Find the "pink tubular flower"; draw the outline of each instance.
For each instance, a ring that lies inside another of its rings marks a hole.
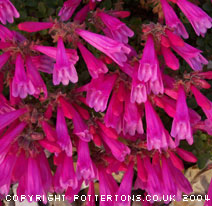
[[[95,196],[94,183],[95,182],[91,181],[89,183],[89,189],[87,193],[86,206],[95,206]]]
[[[13,32],[7,28],[1,25],[0,26],[0,37],[1,41],[5,43],[5,46],[3,43],[3,48],[6,48],[8,44],[10,47],[11,45],[11,44],[6,42],[6,40],[13,40],[14,36],[15,36],[14,32]]]
[[[202,51],[197,49],[193,47],[188,44],[185,43],[184,46],[176,46],[172,45],[172,47],[176,53],[178,53],[190,66],[194,71],[198,71],[202,70],[203,65],[209,64],[208,63],[208,62],[201,54]]]
[[[128,133],[132,136],[134,136],[136,132],[139,134],[143,134],[143,127],[142,118],[139,110],[137,104],[133,103],[130,102],[130,98],[128,93],[128,97],[126,97],[125,105],[125,109],[123,117],[123,133],[124,135]]]
[[[189,182],[185,177],[181,171],[180,171],[175,167],[173,165],[170,159],[167,159],[168,167],[169,165],[170,172],[172,175],[172,179],[174,180],[175,184],[178,188],[179,191],[181,191],[181,194],[178,196],[179,198],[180,201],[182,197],[182,192],[186,194],[190,194],[192,192],[192,188]],[[179,195],[179,192],[178,193]]]
[[[138,78],[141,82],[142,81],[146,82],[150,80],[152,81],[156,80],[157,76],[158,66],[158,61],[156,53],[154,46],[154,41],[152,35],[148,35],[148,38],[144,48],[142,57],[140,61],[139,62],[138,74]]]
[[[66,0],[68,1],[64,2],[63,6],[60,10],[58,16],[60,16],[60,18],[62,21],[66,21],[70,18],[71,18],[72,15],[76,9],[79,5],[81,1],[82,0]]]
[[[35,87],[30,79],[27,75],[25,71],[24,66],[23,60],[20,53],[19,55],[18,53],[17,59],[16,57],[16,62],[15,75],[12,82],[12,94],[14,97],[18,97],[19,96],[22,98],[26,98],[28,94],[34,95],[32,94],[34,94],[36,90]]]
[[[10,105],[9,104],[8,100],[4,97],[2,93],[0,93],[0,115],[11,112],[11,111],[15,111],[15,109]]]
[[[111,152],[116,159],[121,162],[123,162],[125,160],[125,156],[129,154],[130,154],[130,149],[124,144],[115,139],[113,139],[109,137],[102,131],[101,134],[101,136],[106,145],[110,148]]]
[[[148,178],[143,180],[138,177],[135,184],[135,188],[140,188],[144,190],[146,190],[149,195],[157,195],[158,201],[163,200],[166,204],[170,202],[170,194],[172,198],[174,196],[175,196],[175,200],[180,201],[182,198],[182,193],[188,194],[189,195],[192,191],[191,185],[190,184],[188,180],[184,177],[183,173],[172,164],[172,161],[164,156],[161,158],[156,159],[158,160],[154,160],[154,156],[153,155],[153,159],[152,164],[149,157],[144,158],[143,157],[145,170]]]
[[[190,145],[193,144],[193,140],[192,129],[191,129],[189,113],[188,108],[186,102],[186,97],[185,92],[183,86],[181,86],[179,87],[177,103],[176,107],[176,111],[172,125],[171,134],[174,138],[175,136],[176,144],[177,145],[179,145],[180,140],[186,139],[187,141]]]
[[[138,155],[137,156],[137,175],[143,182],[147,182],[147,179],[148,175],[144,165],[144,159],[142,158]]]
[[[105,25],[106,27],[107,28],[102,31],[104,31],[106,35],[115,40],[124,43],[128,43],[128,37],[132,37],[134,36],[134,32],[129,28],[127,27],[125,23],[121,22],[120,20],[115,17],[109,15],[104,12],[98,12],[97,15],[102,21]]]
[[[86,41],[97,49],[104,53],[108,56],[115,62],[119,65],[123,67],[123,63],[127,61],[127,56],[125,55],[130,53],[130,49],[126,46],[123,44],[105,36],[98,34],[93,33],[85,30],[78,29],[77,28],[76,33],[80,36]]]
[[[203,110],[208,119],[209,120],[205,120],[207,121],[206,124],[211,125],[212,125],[212,102],[210,102],[211,106],[211,109],[204,109],[203,107]]]
[[[69,186],[65,193],[65,199],[67,199],[71,204],[75,199],[75,195],[76,195],[80,192],[83,181],[82,179],[78,181],[78,187],[75,189],[74,189],[70,187]]]
[[[25,113],[26,111],[26,109],[21,109],[12,111],[6,113],[6,112],[2,114],[0,114],[0,130],[4,128],[10,124],[15,120]]]
[[[11,105],[13,106],[19,104],[21,102],[21,98],[19,97],[14,97],[12,94],[13,89],[12,86],[12,80],[10,80],[9,88],[10,86],[9,90],[10,88],[10,97],[9,97]]]
[[[80,115],[84,120],[89,120],[90,118],[90,114],[88,110],[75,103],[73,103],[73,105],[76,109]]]
[[[211,178],[210,184],[208,190],[207,196],[207,200],[205,200],[204,206],[212,206],[212,197],[211,199],[212,195],[212,180]]]
[[[147,92],[146,85],[143,83],[139,81],[134,80],[132,83],[131,96],[131,102],[133,103],[138,102],[136,103],[141,104],[142,102],[146,102],[147,98]]]
[[[202,72],[198,73],[198,76],[203,77],[205,79],[212,79],[212,71],[208,71],[206,72]]]
[[[141,82],[138,78],[138,65],[135,65],[133,69],[132,79],[131,88],[130,101],[133,103],[138,102],[136,103],[141,104],[142,102],[146,102],[147,98],[147,89],[146,85],[142,80]]]
[[[192,91],[194,95],[198,105],[202,108],[208,119],[208,120],[212,122],[212,102],[203,95],[197,88],[192,85],[191,88]]]
[[[189,36],[183,24],[180,20],[175,13],[175,12],[172,7],[168,4],[167,0],[160,0],[161,2],[162,7],[165,18],[166,24],[170,27],[176,30],[174,31],[179,35],[186,39],[189,37]]]
[[[71,103],[61,96],[57,99],[60,101],[60,104],[63,111],[65,117],[69,119],[72,119],[75,112],[73,107]]]
[[[60,147],[57,143],[57,134],[54,128],[51,128],[53,127],[49,125],[46,121],[43,121],[41,122],[42,128],[46,136],[44,139],[40,140],[39,139],[39,144],[44,148],[51,152],[52,153],[58,154],[62,151]]]
[[[12,18],[16,17],[14,18],[19,18],[20,16],[20,15],[16,9],[13,5],[9,0],[1,0],[0,3],[0,20],[2,24],[6,24],[7,20],[9,23],[13,23],[14,19]]]
[[[173,32],[169,29],[166,28],[165,30],[165,34],[166,34],[170,43],[175,46],[184,46],[185,43],[181,37]]]
[[[120,91],[125,92],[124,89],[124,85],[123,86],[123,90],[121,85],[123,84],[125,83],[120,83],[119,87],[118,92],[113,92],[110,102],[105,115],[104,118],[105,125],[108,127],[110,127],[114,128],[119,134],[122,130],[122,118],[124,110],[124,98],[122,101],[119,97],[119,95]]]
[[[107,173],[106,172],[104,168],[99,168],[98,170],[100,193],[101,196],[104,195],[107,197],[107,195],[112,195],[113,198],[118,189],[118,186],[112,175],[111,175]],[[115,204],[114,200],[112,198],[112,202],[111,200],[107,201],[100,201],[100,206],[114,206]]]
[[[75,134],[84,141],[89,142],[92,138],[92,136],[89,131],[88,128],[87,124],[84,121],[81,115],[87,116],[86,117],[87,121],[89,118],[89,114],[82,109],[79,105],[77,109],[81,112],[79,112],[74,108],[72,104],[71,104],[61,96],[59,99],[61,106],[63,110],[64,116],[70,119],[72,119],[74,126],[74,128],[73,133]]]
[[[188,162],[196,163],[197,161],[197,159],[194,155],[194,154],[181,148],[176,148],[176,153],[184,160]]]
[[[195,84],[204,89],[210,89],[211,87],[211,86],[206,80],[199,78],[194,78],[194,84]]]
[[[86,86],[87,93],[86,97],[86,101],[89,106],[89,107],[94,108],[96,112],[101,112],[105,111],[109,97],[114,85],[117,78],[117,75],[115,74],[106,74],[108,75],[104,75],[98,76],[100,77],[96,79],[92,79],[90,83],[87,85]]]
[[[118,18],[126,18],[130,16],[130,12],[128,11],[110,11],[112,15]]]
[[[17,157],[15,165],[13,169],[12,180],[12,182],[16,182],[16,184],[20,180],[24,173],[26,173],[27,167],[27,159],[25,151],[21,150],[23,151],[19,152],[18,151],[17,143],[14,148],[14,144],[11,148],[9,152],[10,153],[16,156]],[[16,153],[18,152],[18,154]]]
[[[94,10],[96,6],[96,2],[101,2],[103,0],[89,0],[89,6],[91,10]]]
[[[25,22],[18,24],[19,31],[20,30],[28,32],[35,32],[51,28],[53,25],[53,23],[49,22]]]
[[[156,96],[154,99],[155,102],[157,106],[163,109],[164,109],[164,110],[169,116],[173,118],[175,114],[176,106],[176,101],[173,99],[168,97],[168,96],[165,95],[160,98]]]
[[[178,158],[176,154],[175,156],[175,153],[171,151],[168,151],[169,155],[170,158],[174,166],[181,171],[185,170],[184,169],[184,166],[183,161],[179,158]]]
[[[74,128],[73,133],[77,135],[81,140],[88,142],[93,138],[89,131],[87,124],[86,124],[79,113],[75,110],[74,112],[72,122],[73,120]]]
[[[106,126],[114,128],[117,132],[117,133],[121,133],[121,130],[125,136],[128,132],[131,136],[134,136],[137,131],[141,135],[143,132],[143,126],[142,122],[141,115],[138,110],[137,104],[133,103],[130,102],[130,98],[129,95],[131,94],[127,94],[127,89],[125,92],[124,82],[120,83],[118,92],[113,92],[106,114],[104,118]]]
[[[171,49],[163,46],[161,46],[161,49],[163,56],[165,60],[166,65],[170,68],[174,70],[175,70],[179,69],[179,65],[180,66],[178,58],[172,53]]]
[[[31,57],[33,63],[39,71],[44,72],[50,74],[54,73],[53,72],[54,63],[54,59],[51,58],[45,55],[38,55],[40,56],[35,56]]]
[[[41,146],[45,149],[52,153],[57,154],[58,154],[62,151],[60,147],[56,142],[57,141],[53,142],[52,142],[48,140],[46,138],[38,141]]]
[[[83,178],[87,182],[93,180],[96,176],[96,171],[97,173],[95,166],[92,161],[90,155],[88,144],[88,143],[83,141],[79,139],[77,150],[78,156],[77,163],[77,167],[76,171],[78,178],[79,179]]]
[[[16,31],[12,31],[12,33],[16,42],[24,43],[22,42],[25,41],[27,40],[25,36],[24,36],[20,33]]]
[[[107,166],[106,171],[108,174],[117,173],[120,171],[125,171],[127,170],[126,166],[127,167],[125,163],[123,162],[118,161],[118,160],[111,156],[107,157],[106,157],[103,159],[107,162]]]
[[[47,140],[49,140],[51,142],[56,142],[57,138],[57,134],[54,128],[45,121],[43,121],[41,122],[42,128],[46,136]]]
[[[27,196],[27,200],[30,201],[36,201],[36,195],[44,196],[44,202],[46,205],[47,201],[47,196],[46,198],[47,193],[50,189],[52,182],[52,177],[50,168],[47,160],[44,153],[41,153],[35,157],[29,157],[26,162],[27,166],[26,165],[26,170],[22,176],[21,177],[17,191],[17,196],[25,195]],[[33,198],[29,198],[30,195]]]
[[[124,175],[124,176],[121,183],[119,188],[116,194],[118,195],[118,200],[116,204],[120,206],[129,206],[131,205],[131,201],[128,198],[131,194],[132,187],[133,175],[133,169],[134,163],[132,162],[131,161],[128,167],[128,169]],[[125,201],[121,200],[121,198],[120,198],[122,195],[126,197],[127,197],[127,200]]]
[[[3,91],[4,87],[4,76],[2,72],[0,72],[0,95]],[[0,97],[1,99],[1,95]]]
[[[59,193],[64,191],[65,190],[69,187],[76,189],[78,185],[78,182],[77,177],[74,170],[73,160],[72,157],[69,157],[63,152],[58,155],[60,156],[56,157],[59,159],[59,163],[54,177],[54,186],[55,192]]]
[[[166,194],[168,194],[175,195],[177,201],[181,200],[182,196],[182,192],[189,195],[192,191],[192,188],[189,182],[185,177],[182,172],[175,167],[174,166],[169,158],[168,159],[163,156],[162,159],[162,166],[163,178]]]
[[[85,21],[89,11],[90,11],[89,4],[85,5],[82,9],[78,11],[74,18],[74,21],[81,23],[83,23]]]
[[[162,157],[162,175],[164,183],[163,185],[164,185],[165,194],[175,194],[173,195],[177,194],[177,190],[178,188],[176,186],[174,181],[173,180],[171,172],[170,172],[167,160],[163,155]],[[180,179],[179,181],[181,181]]]
[[[192,109],[191,108],[187,108],[189,109],[189,113],[190,121],[192,127],[196,124],[201,121],[201,116],[196,112]]]
[[[51,58],[55,59],[56,61],[57,55],[57,48],[53,47],[47,46],[34,45],[33,48],[33,49],[42,53],[46,55]],[[72,49],[65,49],[66,54],[68,57],[68,58],[71,63],[72,64],[76,64],[76,63],[79,59],[79,58],[77,54],[76,50]],[[45,60],[44,63],[46,63],[49,62],[47,58],[47,62]],[[64,48],[64,45],[63,46]]]
[[[50,190],[51,192],[52,181],[53,179],[50,167],[46,156],[44,152],[42,150],[37,156],[37,161],[39,168],[41,176],[42,183],[43,189],[46,195]]]
[[[160,199],[161,194],[163,191],[162,184],[163,186],[163,181],[161,177],[159,179],[157,172],[155,170],[154,165],[151,164],[150,159],[149,157],[145,157],[143,158],[146,174],[147,172],[147,177],[146,181],[141,180],[138,176],[134,187],[137,188],[139,188],[147,191],[147,193],[151,195],[155,195],[157,194]],[[158,172],[160,172],[160,168],[159,167]]]
[[[44,93],[45,98],[47,98],[47,89],[45,84],[37,69],[33,64],[32,60],[30,56],[29,55],[26,59],[26,65],[27,75],[32,82],[35,88],[35,93],[33,94],[38,95],[42,92]]]
[[[148,150],[152,150],[153,148],[155,149],[168,148],[169,144],[169,141],[170,137],[168,133],[165,129],[159,117],[153,108],[150,102],[147,100],[145,103],[146,122],[147,124],[147,146]]]
[[[11,183],[13,169],[15,165],[15,163],[17,159],[16,155],[12,154],[8,154],[4,159],[2,163],[1,161],[0,168],[0,194],[5,196],[8,195]]]
[[[196,33],[198,36],[202,35],[200,36],[204,37],[206,32],[207,32],[207,29],[210,29],[212,26],[212,18],[207,15],[204,11],[194,4],[186,0],[178,0],[177,3],[177,4],[182,11],[190,22]]]
[[[90,133],[87,125],[84,121],[82,117],[82,115],[86,116],[87,121],[89,118],[89,114],[87,114],[87,110],[83,110],[82,108],[78,106],[76,110],[73,106],[73,105],[66,100],[62,96],[58,98],[60,102],[65,118],[66,117],[70,119],[72,119],[74,127],[73,133],[75,134],[84,141],[88,142],[92,139],[92,135]],[[79,110],[80,112],[76,111]]]
[[[66,152],[67,156],[71,157],[72,155],[72,145],[70,137],[68,131],[65,119],[64,114],[61,107],[59,106],[58,105],[57,112],[57,121],[56,125],[57,139],[58,144],[61,146],[62,150],[64,150]]]
[[[4,134],[1,138],[0,141],[1,145],[0,152],[0,164],[1,164],[7,154],[10,149],[11,144],[18,135],[21,134],[21,133],[24,129],[26,127],[26,123],[22,123],[24,122],[20,123],[14,126],[10,126],[9,128]]]
[[[104,125],[101,121],[97,120],[96,122],[99,127],[104,133],[105,135],[106,133],[107,137],[117,140],[118,139],[118,135],[114,129],[106,127],[105,124]]]
[[[198,122],[195,126],[194,124],[194,129],[202,130],[205,131],[210,135],[212,135],[212,121],[211,121],[208,119],[206,119],[206,120]]]
[[[174,99],[170,98],[169,97],[164,95],[165,96],[163,96],[159,98],[160,97],[155,97],[154,100],[155,101],[157,106],[163,109],[164,109],[164,110],[170,117],[174,118],[176,111],[176,101]],[[188,108],[190,120],[191,125],[194,124],[195,124],[201,120],[201,119],[200,115],[193,110],[189,108]],[[177,97],[176,98],[177,100]]]
[[[92,2],[101,2],[103,0],[89,0]]]
[[[108,68],[107,67],[101,60],[96,58],[90,51],[85,48],[82,44],[78,43],[78,48],[79,48],[85,62],[87,66],[89,72],[93,79],[94,78],[98,78],[99,76],[99,74],[103,74],[108,72]]]
[[[8,52],[6,52],[1,55],[0,56],[0,70],[1,70],[3,66],[4,66],[10,57],[10,53]]]
[[[159,69],[159,64],[158,62],[157,71],[157,75],[155,80],[152,80],[152,79],[148,82],[147,86],[147,90],[148,94],[152,91],[155,95],[162,94],[164,93],[164,87],[162,78],[162,74],[160,68]]]
[[[68,85],[70,81],[74,83],[78,82],[78,78],[76,70],[73,64],[69,61],[63,42],[62,38],[59,38],[57,48],[56,60],[56,64],[54,65],[53,76],[53,81],[54,85],[59,85],[61,81],[63,84],[64,85]]]
[[[210,100],[205,97],[195,86],[191,85],[191,89],[194,95],[198,105],[202,108],[206,110],[208,110],[212,109],[212,108]]]

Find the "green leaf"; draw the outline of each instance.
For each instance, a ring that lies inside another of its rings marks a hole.
[[[39,12],[41,12],[43,14],[47,13],[46,12],[46,7],[44,3],[43,2],[39,2],[38,4],[38,8]]]
[[[205,166],[207,162],[211,157],[212,156],[208,153],[207,153],[205,154],[204,154],[200,157],[198,158],[198,162],[197,162],[199,169],[203,169]]]

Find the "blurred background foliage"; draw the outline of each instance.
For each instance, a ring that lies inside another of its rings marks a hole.
[[[138,53],[142,53],[143,46],[141,46],[141,25],[150,22],[162,22],[163,14],[158,0],[104,0],[98,4],[98,8],[104,8],[107,10],[113,9],[130,11],[131,13],[130,17],[122,20],[135,32],[135,36],[128,42],[135,48]],[[20,13],[20,18],[15,20],[13,24],[7,26],[13,30],[18,30],[17,27],[18,23],[26,21],[48,21],[49,17],[56,18],[59,11],[65,1],[61,0],[11,0],[12,2]],[[208,160],[208,159],[212,159],[212,137],[198,130],[194,136],[194,143],[191,147],[185,142],[181,142],[181,146],[187,150],[192,152],[197,156],[199,168],[203,168]],[[210,29],[204,38],[197,37],[192,27],[182,12],[174,5],[173,5],[177,13],[181,20],[185,25],[190,36],[186,42],[202,50],[204,55],[208,60],[212,60],[212,32]],[[38,40],[44,45],[49,45],[56,46],[53,42],[47,30],[31,34],[29,33],[22,32],[27,38],[35,41]],[[79,77],[79,84],[83,85],[88,82],[89,82],[90,78],[84,62],[81,57],[76,66]],[[55,87],[52,83],[52,79],[51,75],[46,75],[42,75],[50,92],[54,92],[57,88],[64,92],[73,87],[73,83],[70,87],[59,86]],[[212,15],[212,5],[210,0],[192,0],[210,15]],[[182,75],[185,71],[190,72],[192,71],[182,58],[180,58],[181,63],[181,67],[179,71],[175,72],[169,70],[169,72],[175,75]],[[194,98],[188,98],[188,105],[200,114],[204,118],[204,114],[199,107],[198,107]],[[159,110],[162,119],[165,125],[170,128],[171,124],[170,118],[163,111]],[[212,89],[202,91],[212,102]],[[97,56],[99,56],[99,52],[91,46],[87,47]],[[83,0],[77,11],[82,7],[87,0]],[[211,61],[209,66],[204,68],[205,70],[212,69]],[[113,70],[116,69],[112,67],[109,69]],[[188,164],[186,167],[192,166]]]

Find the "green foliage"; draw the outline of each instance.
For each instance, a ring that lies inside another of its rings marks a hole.
[[[180,145],[180,146],[186,150],[192,152],[195,156],[196,154],[197,159],[198,159],[197,163],[199,168],[201,169],[205,167],[205,165],[209,159],[212,159],[212,136],[209,135],[200,131],[197,131],[194,135],[194,143],[192,146],[188,145],[189,144],[185,141],[182,141]],[[188,167],[192,164],[189,163],[185,163],[186,165],[184,166]]]

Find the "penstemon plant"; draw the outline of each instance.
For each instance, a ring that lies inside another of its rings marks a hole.
[[[159,14],[156,22],[149,17],[138,25],[135,31],[126,24],[124,19],[130,16],[130,12],[123,10],[124,1],[117,0],[114,8],[104,9],[104,0],[66,0],[58,12],[58,18],[46,17],[45,21],[26,21],[18,24],[18,30],[13,30],[4,24],[14,22],[14,18],[20,18],[19,12],[9,0],[0,0],[0,47],[1,51],[0,60],[0,196],[2,200],[8,195],[13,184],[18,183],[17,197],[25,196],[28,201],[38,201],[37,196],[41,197],[44,204],[48,202],[48,193],[65,194],[66,199],[72,204],[84,184],[88,187],[86,206],[93,206],[97,204],[94,185],[99,184],[99,205],[104,206],[131,206],[132,189],[140,189],[140,205],[153,205],[156,201],[168,204],[174,199],[178,201],[182,200],[182,194],[192,194],[192,186],[183,174],[185,162],[196,163],[197,159],[195,155],[181,146],[182,141],[191,145],[195,144],[194,134],[200,131],[212,136],[212,103],[205,95],[211,86],[212,72],[206,68],[208,61],[203,55],[203,51],[189,44],[189,33],[178,15],[183,15],[193,28],[196,35],[204,38],[208,29],[212,28],[212,18],[193,1],[185,0],[153,0],[140,2],[144,8],[153,8],[153,12]],[[204,205],[212,206],[212,182]],[[114,174],[125,173],[120,184],[114,179]],[[198,109],[191,108],[188,103],[191,98],[195,99]],[[48,30],[48,42],[42,39],[43,30]],[[31,37],[35,32],[42,34],[36,39]],[[131,39],[137,36],[136,44]],[[168,119],[168,123],[164,124],[164,118]],[[157,200],[147,198],[157,196]],[[163,198],[170,195],[174,198]],[[100,196],[109,197],[104,200]],[[123,200],[122,196],[129,197]]]

